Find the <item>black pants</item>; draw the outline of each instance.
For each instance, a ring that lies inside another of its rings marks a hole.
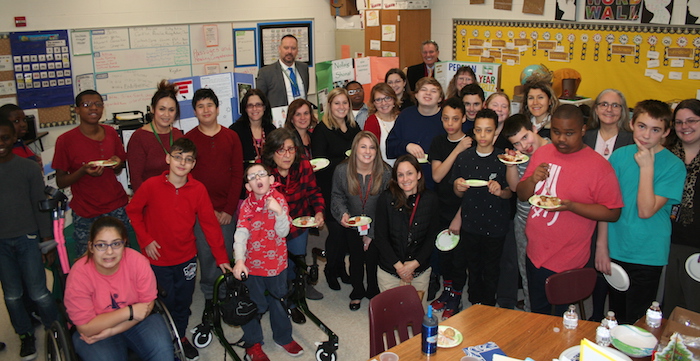
[[[616,313],[616,317],[620,324],[633,324],[640,318],[645,315],[647,309],[656,298],[658,288],[663,267],[661,266],[652,266],[628,263],[616,260],[611,260],[620,265],[628,274],[630,281],[630,285],[628,291],[622,292],[610,287],[610,292],[609,303],[610,309]]]
[[[345,258],[347,251],[347,247],[346,239],[343,234],[345,228],[338,223],[330,214],[325,218],[329,233],[325,243],[326,262],[325,271],[327,277],[338,277],[342,274],[346,273]]]
[[[464,242],[466,252],[463,257],[457,257],[456,260],[463,259],[467,267],[469,274],[468,285],[469,301],[473,304],[479,303],[494,306],[496,303],[496,294],[500,271],[500,262],[505,236],[499,237],[492,237],[470,233],[462,230],[460,237],[460,243]]]
[[[545,286],[546,278],[557,273],[543,267],[537,268],[528,257],[526,261],[526,266],[529,290],[531,308],[532,312],[543,314],[552,314],[551,308],[552,306],[549,302],[546,295]],[[568,309],[568,305],[556,305],[555,308],[554,315],[562,315]]]
[[[370,243],[370,247],[365,252],[362,238],[356,228],[345,228],[341,226],[343,228],[341,234],[347,244],[348,250],[350,256],[349,260],[350,264],[349,270],[350,280],[353,289],[349,296],[351,300],[359,300],[365,297],[369,299],[380,293],[377,278],[377,272],[379,256],[378,248],[374,242]],[[364,281],[366,272],[367,278],[367,283],[366,288]]]

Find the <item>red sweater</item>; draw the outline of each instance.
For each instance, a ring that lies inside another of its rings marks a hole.
[[[161,256],[158,260],[149,259],[152,265],[159,266],[170,266],[180,264],[193,258],[197,253],[194,231],[194,222],[198,219],[207,241],[218,264],[229,262],[224,243],[222,232],[206,190],[202,183],[188,175],[188,182],[178,190],[168,181],[166,175],[170,172],[166,171],[162,175],[150,178],[143,183],[126,208],[127,213],[137,236],[140,248],[146,257],[145,247],[155,240],[162,247],[158,250]]]

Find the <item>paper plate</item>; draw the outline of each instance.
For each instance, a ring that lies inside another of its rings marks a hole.
[[[365,216],[354,216],[349,218],[347,222],[350,226],[357,227],[366,225],[371,223],[372,221],[373,220],[369,217]]]
[[[500,154],[502,155],[498,155],[498,159],[503,163],[511,165],[521,164],[526,162],[529,161],[529,156],[523,154],[521,160],[512,161],[508,161],[502,158],[502,156],[505,156],[505,154]]]
[[[425,154],[424,157],[420,158],[417,158],[419,164],[420,163],[428,163],[428,154]]]
[[[444,326],[440,325],[438,328],[438,339],[437,346],[441,348],[450,348],[458,346],[463,340],[463,336],[461,332],[452,327],[448,326]],[[450,330],[454,331],[454,336],[451,338],[444,336],[445,331]]]
[[[688,257],[685,263],[685,268],[690,277],[696,281],[700,282],[700,263],[697,262],[700,260],[700,253],[696,253]]]
[[[542,205],[539,204],[540,199],[544,196],[540,195],[534,195],[529,198],[528,202],[532,205],[543,209],[552,209],[559,208],[561,204],[552,206]],[[545,197],[559,199],[559,198],[551,196],[547,196]]]
[[[563,357],[567,358],[571,361],[580,361],[580,345],[576,345],[569,348],[562,352],[559,357],[559,360],[564,360]],[[619,359],[627,361],[633,361],[630,357],[619,351],[611,347],[605,347],[606,351],[616,355]]]
[[[464,181],[465,184],[470,187],[481,187],[486,186],[488,185],[488,181],[484,180],[474,179],[469,179]]]
[[[451,250],[455,248],[459,241],[460,237],[459,235],[451,234],[448,228],[439,233],[436,239],[436,243],[435,244],[437,248],[441,251],[447,251]]]
[[[346,151],[345,154],[348,158],[351,154],[351,151],[350,149]]]
[[[318,224],[313,216],[304,216],[296,218],[292,222],[292,224],[297,227],[302,228],[316,227]]]
[[[311,160],[310,161],[310,165],[311,164],[314,171],[317,171],[322,169],[326,167],[330,164],[329,160],[325,158],[316,158]]]
[[[611,261],[611,275],[603,274],[608,283],[614,288],[622,292],[627,291],[629,287],[630,283],[629,276],[621,266]]]
[[[110,167],[117,165],[117,162],[112,160],[95,160],[97,161],[92,161],[88,163],[89,165],[97,167],[97,166]]]

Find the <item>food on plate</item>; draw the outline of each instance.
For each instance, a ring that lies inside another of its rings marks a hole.
[[[529,158],[528,156],[524,154],[517,150],[514,150],[508,149],[506,147],[505,154],[499,154],[498,157],[500,159],[507,162],[516,163],[527,161]]]
[[[557,207],[561,206],[561,199],[553,196],[540,195],[533,198],[533,205],[550,208]]]
[[[301,225],[305,226],[306,225],[310,222],[310,217],[306,216],[302,217],[301,217],[300,221]]]
[[[356,218],[358,217],[355,217],[348,219],[347,223],[350,225],[353,225],[357,223],[360,220]]]

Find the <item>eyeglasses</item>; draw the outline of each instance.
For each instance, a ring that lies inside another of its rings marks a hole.
[[[192,157],[184,157],[180,155],[176,155],[170,154],[171,158],[175,160],[176,162],[181,163],[183,162],[183,160],[188,164],[193,164],[195,161],[196,160]]]
[[[359,93],[363,90],[359,89],[355,89],[351,90],[348,90],[348,94],[350,95],[354,95]]]
[[[270,175],[266,172],[267,171],[261,170],[256,173],[252,173],[247,175],[246,178],[249,181],[253,181],[259,178],[263,178]]]
[[[276,150],[276,154],[281,156],[285,154],[285,153],[289,153],[291,155],[295,154],[297,150],[296,147],[290,147],[286,148],[280,148]]]
[[[608,107],[612,107],[613,110],[620,110],[622,107],[622,105],[618,103],[614,103],[602,102],[601,103],[597,103],[596,106],[601,109],[607,109]]]
[[[112,248],[112,250],[116,250],[120,249],[124,246],[125,242],[125,241],[121,240],[113,243],[107,244],[109,243],[95,243],[93,246],[97,251],[102,252],[106,251],[108,248]]]
[[[262,103],[255,103],[253,104],[247,104],[246,107],[247,109],[264,108],[264,104]]]
[[[94,105],[94,106],[98,108],[103,108],[105,103],[97,101],[99,102],[85,102],[78,104],[82,107],[85,108],[89,108]]]
[[[685,121],[677,119],[674,121],[674,125],[677,126],[681,127],[685,125],[689,126],[693,126],[699,122],[700,122],[700,119],[686,119]]]
[[[387,96],[385,97],[379,98],[375,98],[374,101],[376,103],[388,103],[392,101],[393,99],[391,97]]]

